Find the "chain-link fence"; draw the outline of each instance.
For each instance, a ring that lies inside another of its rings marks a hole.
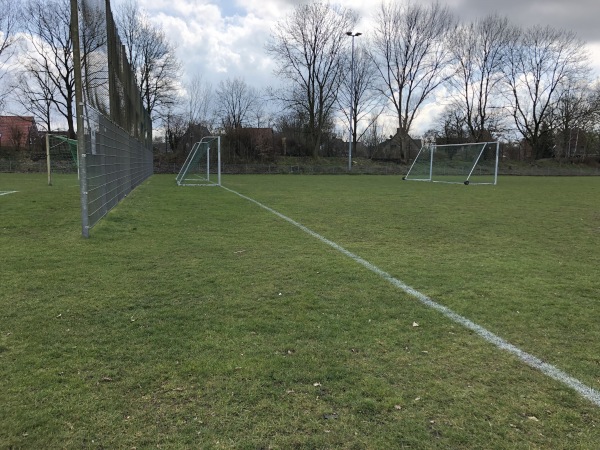
[[[153,173],[152,134],[152,121],[144,107],[136,81],[135,72],[128,61],[114,22],[109,0],[78,0],[76,6],[79,28],[78,36],[81,67],[81,97],[83,102],[78,123],[82,205],[82,234],[87,237],[91,228],[132,190]]]

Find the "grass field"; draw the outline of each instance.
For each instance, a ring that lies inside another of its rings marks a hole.
[[[81,238],[78,186],[74,176],[57,176],[52,187],[45,186],[45,175],[0,174],[0,192],[16,191],[0,197],[0,448],[505,448],[597,448],[600,441],[600,407],[563,383],[554,380],[418,301],[354,260],[278,216],[225,189],[177,187],[173,176],[152,176],[93,229],[89,240]],[[464,186],[403,181],[397,176],[245,176],[223,176],[224,185],[290,218],[507,341],[559,369],[596,391],[600,391],[600,178],[504,177],[497,186]]]

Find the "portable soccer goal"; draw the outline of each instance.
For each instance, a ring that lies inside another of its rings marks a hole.
[[[195,143],[189,153],[179,173],[176,178],[177,184],[181,186],[221,186],[221,158],[220,137],[216,136],[208,136],[203,138],[200,142]]]
[[[480,143],[452,144],[444,145],[427,144],[422,147],[403,179],[406,180],[461,184],[497,184],[499,149],[499,142],[484,142]]]
[[[65,136],[53,134],[46,134],[46,153],[48,180],[48,184],[52,186],[52,177],[53,173],[72,173],[78,171],[78,164],[77,139],[70,139]]]

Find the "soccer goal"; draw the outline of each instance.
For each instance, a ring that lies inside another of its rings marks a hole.
[[[426,144],[421,148],[403,180],[423,181],[460,184],[497,184],[499,146],[499,142],[484,142],[480,143],[452,144],[444,145]]]
[[[53,134],[46,134],[46,153],[48,180],[48,185],[52,185],[52,177],[53,173],[71,173],[78,172],[78,164],[77,143],[77,139],[70,139],[65,136]]]
[[[177,184],[181,186],[221,186],[221,158],[220,137],[216,136],[208,136],[203,138],[200,142],[195,143],[189,153],[179,173],[176,178]]]

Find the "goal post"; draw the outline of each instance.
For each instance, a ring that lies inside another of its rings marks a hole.
[[[460,184],[488,184],[497,185],[499,154],[499,142],[482,142],[480,143],[448,144],[444,145],[426,144],[422,147],[403,179],[405,180]]]
[[[221,186],[221,148],[219,136],[207,136],[195,143],[189,153],[176,178],[178,186]]]

